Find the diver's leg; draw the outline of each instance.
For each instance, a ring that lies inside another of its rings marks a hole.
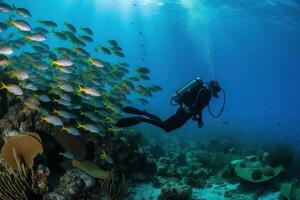
[[[164,126],[164,130],[167,132],[169,132],[179,128],[185,124],[190,118],[191,120],[192,115],[189,113],[188,113],[181,108],[179,108],[176,113],[176,114],[172,116],[163,122]]]
[[[130,114],[143,115],[148,117],[152,119],[158,120],[159,121],[163,121],[160,118],[153,114],[149,113],[148,112],[144,110],[144,111],[138,109],[131,106],[128,106],[124,108],[123,111]]]
[[[118,120],[115,125],[117,127],[122,128],[134,126],[142,122],[142,118],[140,117],[129,117],[127,118],[123,118]]]
[[[142,111],[141,115],[143,115],[149,117],[151,119],[157,120],[158,121],[162,121],[159,117],[153,114],[149,113],[148,112],[144,110],[145,111]]]
[[[185,124],[191,117],[191,115],[190,114],[185,112],[181,107],[175,114],[164,121],[155,120],[153,119],[141,118],[142,122],[145,122],[161,128],[165,130],[167,132],[169,132],[178,128]]]

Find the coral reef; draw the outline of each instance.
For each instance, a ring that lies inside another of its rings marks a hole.
[[[95,179],[87,175],[83,172],[77,169],[73,169],[71,170],[67,170],[63,176],[60,179],[59,185],[54,189],[54,191],[48,194],[43,198],[46,200],[72,200],[76,197],[75,196],[85,192],[95,185]]]
[[[190,200],[192,197],[192,187],[186,184],[180,183],[170,183],[168,184],[163,186],[161,190],[161,193],[158,199],[161,200]]]
[[[127,189],[135,184],[150,183],[157,188],[151,188],[159,193],[156,198],[162,200],[198,199],[205,198],[210,192],[213,198],[243,199],[245,194],[252,197],[256,197],[265,192],[263,183],[273,179],[274,183],[272,190],[278,189],[282,180],[279,175],[283,170],[284,165],[288,171],[294,156],[293,149],[286,145],[276,146],[252,156],[246,156],[240,152],[238,146],[231,141],[224,141],[212,140],[206,144],[182,142],[180,147],[164,141],[147,140],[142,133],[133,129],[122,130],[111,128],[101,130],[104,136],[97,138],[93,135],[85,132],[78,137],[65,132],[61,129],[39,120],[41,116],[36,111],[24,108],[22,99],[17,99],[8,93],[1,91],[1,100],[5,108],[1,108],[0,131],[1,135],[0,145],[2,149],[2,157],[6,164],[0,178],[0,199],[11,200],[19,199],[74,200],[126,199],[130,199]],[[282,185],[282,198],[291,199],[297,199],[298,185]],[[19,159],[30,169],[24,179],[24,173],[20,174],[18,161]],[[241,182],[248,182],[253,183],[255,189],[244,187]],[[75,159],[58,156],[64,153],[71,153]],[[18,187],[9,187],[14,184]],[[25,193],[20,192],[20,187]],[[280,153],[277,148],[281,148]],[[129,193],[133,190],[129,189]]]
[[[97,184],[93,177],[97,178],[102,177],[103,185],[112,185],[119,188],[119,194],[106,193],[115,197],[124,195],[127,191],[125,181],[117,182],[116,176],[113,184],[109,181],[108,172],[112,167],[132,178],[140,181],[144,181],[153,177],[156,173],[156,164],[154,160],[148,157],[148,153],[141,151],[139,144],[142,138],[139,132],[131,130],[120,131],[118,135],[103,138],[100,142],[91,137],[87,134],[77,137],[63,132],[59,129],[39,120],[40,116],[34,111],[30,112],[28,109],[24,109],[20,100],[13,99],[8,92],[3,95],[7,98],[7,109],[0,121],[0,130],[2,142],[2,152],[3,160],[14,169],[18,169],[15,158],[11,155],[14,151],[18,158],[22,158],[26,165],[34,170],[35,184],[39,189],[39,193],[32,198],[39,199],[50,190],[50,193],[44,195],[44,199],[98,199],[102,197],[101,184]],[[58,152],[69,152],[73,154],[75,159],[79,159],[73,161],[73,166],[79,169],[70,169],[72,166],[69,159],[56,159],[59,157]],[[98,156],[104,151],[114,159],[118,161],[111,164],[106,162]],[[48,183],[50,170],[44,167],[39,163],[44,163],[48,165],[53,169],[53,174],[51,171],[51,183]],[[17,171],[10,176],[15,177],[19,176]],[[57,171],[66,170],[61,176]],[[32,191],[32,188],[25,188],[24,190]],[[13,182],[15,178],[6,180]],[[39,159],[34,159],[39,155]],[[87,158],[92,160],[83,160]],[[104,176],[100,175],[104,172]]]

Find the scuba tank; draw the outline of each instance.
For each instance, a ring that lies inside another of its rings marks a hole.
[[[184,103],[186,96],[189,96],[187,95],[191,93],[189,92],[194,92],[194,91],[199,89],[205,83],[198,77],[197,77],[185,85],[185,86],[178,90],[172,95],[171,102],[176,102],[176,103],[181,105],[182,104]],[[173,104],[175,103],[171,103]]]

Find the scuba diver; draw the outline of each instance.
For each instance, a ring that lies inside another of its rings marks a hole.
[[[146,111],[142,111],[130,106],[124,108],[125,113],[140,115],[136,117],[131,117],[120,119],[116,124],[117,127],[128,127],[136,125],[143,122],[148,123],[163,129],[164,131],[169,132],[177,129],[184,125],[190,118],[198,122],[198,126],[199,128],[203,127],[202,111],[209,103],[212,97],[219,98],[218,93],[223,90],[224,96],[224,103],[220,113],[217,115],[212,114],[209,106],[208,106],[210,114],[214,117],[219,117],[222,113],[224,109],[225,105],[225,94],[223,89],[219,85],[218,81],[210,81],[209,83],[205,83],[199,78],[195,78],[174,94],[171,99],[171,105],[181,105],[177,111],[174,115],[163,121],[158,117]]]

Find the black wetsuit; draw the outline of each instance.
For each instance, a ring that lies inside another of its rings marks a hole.
[[[184,98],[184,105],[188,107],[190,111],[191,112],[187,111],[186,110],[182,105],[180,107],[175,114],[170,117],[164,121],[163,121],[158,117],[154,115],[144,111],[143,115],[144,115],[150,118],[147,118],[141,117],[141,121],[144,122],[154,125],[163,129],[167,132],[169,132],[178,128],[185,124],[188,120],[192,118],[195,120],[197,120],[199,125],[202,126],[203,121],[202,120],[202,110],[208,105],[210,98],[211,100],[211,95],[209,91],[206,87],[202,86],[201,87],[194,91]],[[196,106],[196,100],[197,102],[198,102]],[[197,97],[198,97],[198,101],[197,101]]]

